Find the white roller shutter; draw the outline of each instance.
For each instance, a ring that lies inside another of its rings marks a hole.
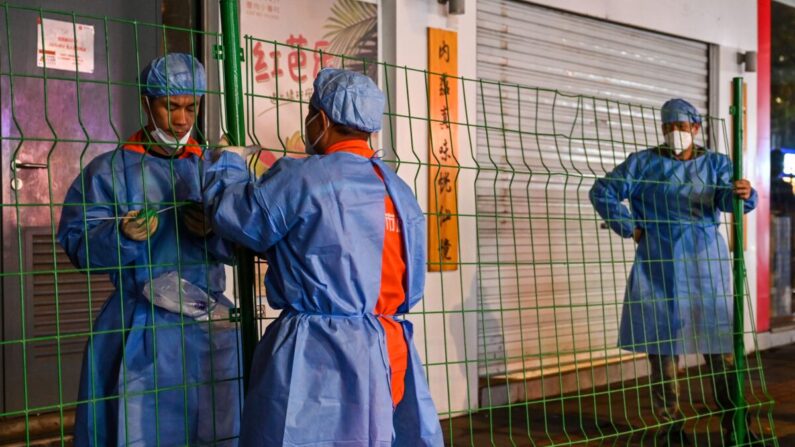
[[[709,45],[552,10],[515,0],[478,0],[478,149],[478,161],[482,169],[477,184],[478,240],[482,313],[479,328],[480,372],[486,374],[541,369],[541,375],[575,363],[617,355],[617,330],[626,279],[635,253],[633,244],[602,228],[587,196],[593,180],[622,161],[631,152],[658,144],[660,137],[654,109],[671,97],[683,97],[707,113]]]

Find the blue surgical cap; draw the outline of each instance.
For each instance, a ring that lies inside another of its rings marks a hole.
[[[332,68],[326,68],[319,72],[314,82],[314,91],[309,103],[318,110],[323,110],[332,122],[365,132],[372,133],[380,130],[385,102],[384,95],[370,77],[348,70]]]
[[[683,99],[675,98],[664,103],[661,109],[662,123],[667,124],[677,122],[685,122],[701,124],[702,120],[701,116],[693,105]]]
[[[148,64],[140,74],[141,94],[150,97],[157,97],[181,95],[203,95],[207,89],[205,71],[203,65],[190,54],[182,53],[171,53],[163,57],[156,58]]]

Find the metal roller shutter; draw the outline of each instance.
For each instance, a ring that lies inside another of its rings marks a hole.
[[[658,143],[660,137],[654,109],[673,96],[686,98],[702,111],[708,111],[709,45],[509,0],[479,0],[477,45],[478,83],[478,162],[484,167],[477,181],[478,241],[480,263],[480,298],[483,311],[479,327],[480,374],[535,370],[542,374],[570,365],[616,355],[617,328],[626,280],[634,253],[634,245],[603,229],[587,198],[593,180],[622,161],[630,153]]]

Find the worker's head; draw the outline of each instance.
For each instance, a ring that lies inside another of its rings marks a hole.
[[[206,89],[206,78],[204,68],[201,63],[192,56],[184,53],[171,53],[163,57],[156,58],[146,66],[140,75],[141,100],[145,112],[149,116],[147,129],[152,137],[164,148],[173,150],[187,143],[199,109],[200,100]]]
[[[691,104],[683,99],[675,98],[664,103],[661,109],[662,121],[662,130],[666,145],[677,154],[692,149],[694,144],[695,138],[701,128],[702,119],[696,108]]]
[[[370,78],[362,74],[343,69],[327,68],[319,72],[314,82],[314,90],[305,122],[305,145],[308,154],[322,154],[330,146],[340,141],[349,140],[367,140],[372,133],[380,130],[385,101],[384,95]]]

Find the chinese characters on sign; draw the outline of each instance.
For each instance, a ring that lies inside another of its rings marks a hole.
[[[325,67],[352,66],[351,60],[343,61],[340,55],[373,60],[377,55],[368,55],[364,50],[377,47],[377,4],[367,1],[343,0],[241,0],[240,30],[246,53],[245,64],[247,119],[253,124],[248,134],[247,143],[259,145],[279,157],[288,152],[292,156],[304,155],[303,124],[308,102],[313,92],[313,82],[318,72]],[[368,25],[352,35],[347,29],[355,23]],[[351,10],[341,7],[342,3],[355,7]]]
[[[310,72],[307,62],[307,51],[295,49],[290,49],[287,53],[286,68],[282,53],[288,48],[283,46],[278,47],[259,41],[255,43],[252,50],[253,58],[254,81],[259,84],[265,83],[277,76],[285,76],[285,69],[292,81],[298,83],[306,83],[309,79],[314,80],[321,68],[332,66],[332,56],[322,53],[330,44],[325,40],[317,40],[312,48],[317,52],[312,54],[313,61]],[[297,37],[292,35],[286,40],[286,45],[295,45],[302,48],[308,48],[308,41],[301,33]]]
[[[94,73],[94,26],[49,19],[38,18],[36,24],[38,37],[37,44],[37,67],[44,67],[52,69],[90,73]]]
[[[280,14],[281,7],[280,4],[280,0],[246,0],[241,3],[244,13],[250,16],[262,19],[266,18],[273,19],[278,19]]]
[[[459,243],[457,201],[457,181],[459,169],[457,151],[458,90],[457,85],[457,32],[428,28],[429,110],[429,210],[428,227],[429,271],[443,271],[456,270],[458,265],[458,247]]]

